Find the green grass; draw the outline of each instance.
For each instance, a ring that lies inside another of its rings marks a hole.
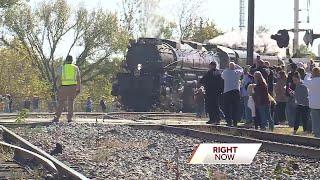
[[[283,127],[279,128],[274,128],[274,131],[272,132],[276,133],[285,134],[292,135],[293,133],[293,128],[289,127]],[[312,134],[308,133],[304,133],[302,127],[299,127],[298,132],[297,130],[297,135],[308,136],[313,136]]]

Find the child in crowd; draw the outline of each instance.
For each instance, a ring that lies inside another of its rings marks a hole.
[[[252,114],[251,110],[248,106],[249,95],[248,90],[248,86],[253,83],[254,83],[253,74],[252,76],[253,72],[248,71],[248,68],[245,68],[244,71],[243,78],[241,84],[241,93],[243,101],[244,111],[244,116],[245,122],[247,126],[250,126],[253,120],[252,118]]]
[[[256,129],[258,128],[258,124],[259,124],[257,121],[256,113],[256,109],[253,97],[254,92],[255,84],[250,84],[247,89],[249,97],[248,102],[248,107],[251,111],[252,118],[256,127]]]
[[[306,86],[302,83],[300,74],[297,72],[293,74],[293,83],[294,83],[296,87],[295,90],[290,92],[293,97],[295,98],[295,102],[297,106],[296,109],[296,117],[294,123],[294,129],[293,134],[296,134],[298,129],[301,122],[302,120],[303,130],[304,132],[311,131],[308,129],[309,109],[308,90]]]
[[[194,100],[196,104],[196,116],[197,118],[201,118],[203,116],[204,112],[204,87],[199,84],[197,84],[197,88],[195,89],[194,96]]]

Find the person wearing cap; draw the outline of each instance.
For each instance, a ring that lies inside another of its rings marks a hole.
[[[81,80],[80,71],[78,67],[76,65],[72,64],[73,60],[72,56],[68,55],[63,65],[58,68],[57,71],[57,75],[56,79],[58,88],[58,105],[55,116],[53,120],[53,122],[59,122],[60,117],[62,113],[66,103],[67,103],[68,114],[67,117],[68,122],[72,122],[73,112],[74,100],[76,97],[80,92],[81,84]]]
[[[220,104],[219,99],[223,91],[223,87],[224,83],[222,77],[221,78],[221,73],[217,68],[217,63],[213,60],[209,65],[209,70],[203,77],[200,81],[200,84],[204,86],[206,94],[205,95],[205,101],[206,111],[209,115],[209,120],[206,124],[219,124],[220,122]]]

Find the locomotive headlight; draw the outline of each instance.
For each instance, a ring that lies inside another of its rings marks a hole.
[[[142,64],[138,64],[137,67],[137,68],[139,72],[142,68]]]

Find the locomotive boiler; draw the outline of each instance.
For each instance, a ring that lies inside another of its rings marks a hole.
[[[209,63],[215,60],[222,70],[230,61],[234,61],[231,49],[228,53],[228,48],[208,44],[206,45],[190,41],[174,41],[165,39],[149,38],[141,38],[131,41],[124,61],[122,71],[118,73],[112,89],[112,95],[119,97],[119,101],[127,111],[148,111],[157,109],[173,111],[193,112],[194,108],[193,95],[193,91],[198,80],[207,72]]]

